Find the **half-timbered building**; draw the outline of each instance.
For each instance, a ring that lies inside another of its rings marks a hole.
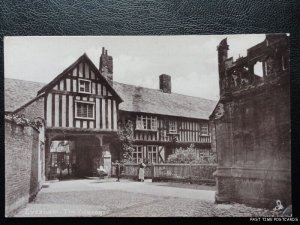
[[[113,81],[113,59],[103,47],[98,69],[85,53],[48,84],[10,79],[5,79],[5,112],[23,114],[32,119],[40,118],[44,123],[45,138],[43,143],[45,151],[45,175],[49,174],[51,169],[51,162],[50,145],[52,141],[58,141],[67,140],[71,142],[74,149],[71,161],[75,164],[78,176],[89,176],[94,174],[100,163],[110,171],[111,162],[120,158],[120,146],[117,140],[117,133],[119,124],[131,120],[134,126],[134,149],[133,156],[137,163],[139,159],[147,159],[153,163],[162,163],[166,161],[168,155],[172,153],[175,148],[187,146],[193,143],[201,151],[210,149],[210,132],[208,124],[208,118],[217,103],[210,100],[173,93],[171,89],[171,76],[164,74],[159,76],[159,89],[151,89],[117,82]]]
[[[210,132],[207,118],[213,109],[215,102],[210,100],[173,93],[171,89],[171,77],[165,74],[159,75],[159,89],[152,89],[114,82],[114,87],[124,100],[120,105],[119,117],[121,122],[125,124],[127,120],[133,121],[134,131],[134,145],[135,151],[133,155],[137,163],[141,158],[145,158],[154,163],[162,163],[166,162],[168,155],[172,154],[175,148],[184,147],[194,144],[199,153],[210,150]]]

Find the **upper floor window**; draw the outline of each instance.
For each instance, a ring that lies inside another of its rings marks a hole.
[[[149,116],[141,115],[142,116],[137,116],[136,125],[136,129],[143,130],[157,130],[157,118],[153,116]]]
[[[82,93],[91,93],[91,82],[90,80],[78,79],[79,85],[79,92]]]
[[[177,125],[176,121],[171,121],[170,119],[169,124],[169,133],[177,133]]]
[[[201,135],[205,135],[204,136],[209,134],[208,131],[208,125],[207,124],[203,124],[201,127]]]
[[[89,119],[94,119],[94,108],[95,104],[92,102],[90,102],[76,101],[76,105],[75,103],[76,108],[75,110],[76,114],[76,118]]]

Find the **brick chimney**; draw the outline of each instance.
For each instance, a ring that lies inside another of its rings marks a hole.
[[[99,70],[100,72],[106,79],[112,86],[113,84],[113,58],[107,54],[107,49],[106,51],[104,47],[102,47],[102,53],[100,57]]]
[[[165,93],[171,93],[171,76],[169,75],[163,74],[159,76],[159,86],[160,90],[164,92]]]

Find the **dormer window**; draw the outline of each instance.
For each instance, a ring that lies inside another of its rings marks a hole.
[[[79,81],[79,92],[82,93],[91,93],[91,81],[89,80],[81,79],[77,80]]]

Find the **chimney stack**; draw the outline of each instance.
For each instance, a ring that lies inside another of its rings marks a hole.
[[[106,79],[112,86],[113,84],[113,59],[111,55],[110,57],[104,47],[102,47],[102,53],[100,57],[99,70],[100,72]]]
[[[159,86],[160,90],[164,92],[165,93],[171,93],[171,76],[166,74],[163,74],[159,76]]]

